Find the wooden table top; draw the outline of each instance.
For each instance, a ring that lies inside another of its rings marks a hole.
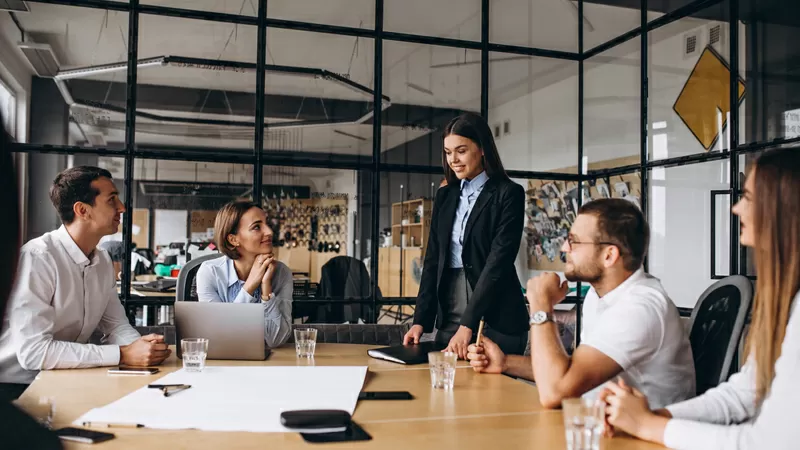
[[[501,375],[475,374],[464,361],[459,362],[453,391],[434,390],[430,385],[428,365],[404,366],[367,357],[366,350],[375,346],[340,344],[317,344],[313,366],[369,366],[364,390],[384,391],[395,390],[410,391],[415,398],[410,401],[361,401],[356,407],[354,418],[372,437],[372,441],[326,444],[324,448],[400,449],[404,450],[425,448],[448,449],[526,448],[565,449],[564,431],[561,412],[544,410],[539,404],[537,390],[530,384]],[[43,371],[19,400],[21,407],[34,402],[41,396],[53,397],[55,403],[54,428],[66,426],[89,410],[112,402],[180,368],[182,363],[173,355],[161,367],[161,372],[153,376],[107,376],[107,368]],[[116,439],[91,446],[104,449],[131,449],[154,448],[187,449],[221,448],[262,449],[266,448],[309,449],[319,445],[306,443],[297,433],[206,432],[193,430],[113,429]],[[278,366],[311,365],[312,361],[296,358],[292,346],[276,349],[268,361],[208,361],[208,365],[243,366],[259,365]],[[606,450],[652,449],[661,447],[629,438],[618,437],[604,440],[601,449]],[[88,448],[83,444],[65,443],[67,448]]]

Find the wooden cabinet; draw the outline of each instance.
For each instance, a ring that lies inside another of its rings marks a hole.
[[[384,297],[416,297],[418,293],[423,261],[430,228],[432,208],[432,201],[425,199],[418,199],[392,204],[392,247],[379,248],[379,265],[378,283]]]

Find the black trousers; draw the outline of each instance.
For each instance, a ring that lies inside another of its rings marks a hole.
[[[0,403],[5,402],[9,402],[15,400],[21,396],[24,391],[28,388],[29,384],[4,383],[0,383]]]
[[[461,317],[469,302],[472,292],[462,269],[445,269],[443,284],[448,306],[448,311],[440,311],[444,317],[441,328],[437,332],[435,340],[440,345],[446,346],[458,330]],[[484,326],[484,335],[496,343],[507,354],[523,355],[527,345],[528,337],[527,331],[518,335],[507,335],[493,329],[487,322]],[[473,330],[473,344],[477,337],[477,330]]]

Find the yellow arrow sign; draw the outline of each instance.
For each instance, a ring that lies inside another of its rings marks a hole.
[[[722,114],[722,127],[726,125],[727,115],[730,111],[730,70],[723,58],[710,47],[706,47],[695,66],[674,105],[673,109],[699,141],[707,152],[713,145],[717,139],[721,130],[718,125],[718,113]],[[738,86],[738,101],[744,97],[745,89],[744,83],[739,79]]]

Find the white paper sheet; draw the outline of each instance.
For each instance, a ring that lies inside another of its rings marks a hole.
[[[105,422],[143,425],[148,428],[167,429],[198,429],[208,431],[284,432],[291,431],[280,425],[280,413],[289,410],[322,409],[339,409],[353,413],[366,376],[367,367],[233,367],[207,366],[203,372],[193,373],[180,370],[163,377],[152,384],[190,384],[191,388],[164,398],[161,389],[142,388],[108,405],[91,410],[75,421],[76,426],[86,422]]]

